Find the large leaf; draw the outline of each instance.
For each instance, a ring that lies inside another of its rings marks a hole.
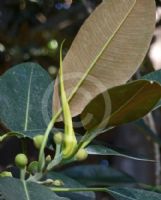
[[[142,156],[136,156],[132,155],[129,153],[119,152],[117,151],[102,145],[91,145],[86,148],[86,149],[89,155],[97,155],[112,156],[117,156],[131,159],[135,160],[144,161],[154,162],[154,160],[151,160],[146,158]]]
[[[73,116],[80,114],[86,105],[97,95],[109,88],[125,83],[132,76],[143,60],[149,46],[154,28],[155,20],[155,0],[106,0],[101,3],[85,22],[81,28],[63,62],[64,70],[64,76],[65,88]],[[54,92],[53,109],[55,113],[60,106],[60,102],[58,88],[58,77],[57,79]]]
[[[141,79],[155,81],[161,84],[161,70],[156,70],[158,71],[155,71],[146,75],[142,77],[141,78]],[[160,107],[161,105],[161,99],[155,107],[156,108]]]
[[[161,198],[161,194],[149,191],[137,189],[128,188],[116,187],[110,187],[112,188],[108,188],[107,191],[110,194],[117,200],[144,200],[142,199],[151,200],[160,200]]]
[[[123,85],[112,88],[99,95],[95,98],[88,104],[84,110],[81,115],[82,121],[86,129],[88,130],[92,129],[96,127],[101,129],[106,127],[110,127],[130,122],[141,118],[154,108],[157,103],[161,97],[161,87],[159,83],[143,80],[139,80]],[[89,123],[86,119],[88,118],[85,116],[91,116]]]
[[[51,106],[51,102],[52,101],[48,102],[51,96],[51,94],[49,98],[48,94],[44,95],[48,88],[51,83],[51,79],[47,72],[39,65],[34,63],[24,63],[13,67],[1,76],[0,81],[0,120],[6,127],[12,131],[24,133],[28,136],[33,136],[37,133],[43,133],[47,126],[48,121],[50,118],[51,113],[48,109],[47,105]],[[46,98],[42,106],[42,101],[44,100],[44,96]],[[47,117],[46,113],[49,115]]]
[[[50,178],[55,180],[57,179],[62,181],[63,182],[63,186],[61,188],[65,187],[66,188],[85,188],[85,186],[78,182],[78,181],[71,178],[67,176],[62,173],[50,172],[49,174],[48,172],[47,178]],[[94,192],[72,192],[68,193],[60,192],[62,193],[58,193],[58,195],[64,197],[62,196],[70,198],[72,200],[93,200],[95,199],[95,195]]]
[[[30,182],[20,181],[19,179],[9,178],[1,178],[0,181],[0,199],[11,200],[19,200],[17,199],[24,200],[47,200],[45,199],[52,200],[70,200],[67,198],[65,198],[57,196],[56,194],[47,188],[38,184]]]
[[[116,170],[112,168],[101,164],[102,165],[85,165],[72,167],[67,169],[63,171],[64,174],[78,181],[83,184],[85,184],[88,186],[105,186],[117,184],[128,183],[134,183],[136,182],[133,178],[126,174],[122,172]]]

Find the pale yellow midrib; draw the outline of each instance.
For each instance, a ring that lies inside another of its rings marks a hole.
[[[29,110],[30,102],[31,87],[31,86],[33,71],[33,66],[31,69],[29,83],[27,97],[26,112],[25,118],[25,122],[24,131],[27,131],[28,125]]]
[[[30,197],[28,192],[27,185],[25,180],[22,181],[25,193],[26,199],[29,200],[30,200]]]
[[[126,200],[136,200],[136,197],[135,199],[127,196],[128,195],[121,194],[112,190],[108,189],[106,190],[110,192],[111,195],[111,193],[115,194],[124,198],[126,198]]]
[[[73,90],[71,94],[68,98],[68,102],[70,102],[73,97],[76,93],[78,89],[79,89],[81,85],[88,75],[89,73],[93,68],[96,63],[99,59],[102,54],[108,46],[113,39],[114,37],[120,29],[122,25],[123,25],[127,18],[130,14],[135,6],[137,0],[135,0],[133,4],[129,10],[129,11],[122,21],[121,22],[117,29],[116,30],[111,36],[108,41],[107,41],[98,55],[97,57],[96,55],[96,57],[90,66],[87,70],[86,72],[77,84]]]

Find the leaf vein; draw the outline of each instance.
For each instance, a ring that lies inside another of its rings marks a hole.
[[[79,81],[73,90],[71,94],[68,98],[68,102],[70,102],[73,97],[76,93],[79,88],[82,84],[84,80],[85,80],[89,73],[93,68],[96,63],[99,59],[100,57],[108,46],[113,39],[114,37],[120,29],[122,25],[123,25],[127,18],[129,16],[133,9],[136,3],[136,0],[135,0],[133,4],[129,10],[129,12],[125,15],[124,19],[123,19],[118,27],[115,31],[107,41],[100,52],[93,61],[89,67],[86,71],[82,78]]]
[[[25,122],[24,131],[27,131],[28,125],[29,112],[30,100],[31,87],[32,79],[33,72],[33,68],[32,66],[30,76],[28,89],[27,98],[26,109]]]
[[[27,200],[31,200],[29,194],[26,183],[25,181],[22,181],[23,184],[26,197]]]
[[[136,198],[128,197],[128,196],[117,192],[109,189],[107,189],[107,192],[111,194],[111,195],[114,194],[127,199],[128,200],[136,200]]]

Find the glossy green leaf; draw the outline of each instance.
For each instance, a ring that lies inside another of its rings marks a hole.
[[[133,178],[126,174],[122,172],[116,170],[112,168],[102,164],[98,165],[85,165],[72,167],[67,169],[63,171],[64,174],[78,181],[83,184],[85,184],[88,186],[105,186],[118,184],[127,183],[134,183],[136,182]]]
[[[161,97],[161,85],[157,83],[144,80],[140,80],[138,81],[134,81],[130,83],[112,88],[99,95],[95,98],[89,103],[81,114],[82,122],[87,130],[91,130],[96,128],[98,129],[102,129],[106,127],[111,127],[122,124],[131,122],[140,118],[141,118],[153,109]],[[91,116],[88,124],[86,121],[86,116]]]
[[[161,198],[161,194],[149,191],[137,189],[128,188],[118,187],[110,187],[112,188],[108,188],[107,191],[110,194],[117,200],[144,200],[142,199],[151,200],[160,200]]]
[[[50,172],[49,174],[48,172],[47,178],[51,178],[52,179],[57,180],[57,179],[62,181],[64,185],[60,187],[63,188],[85,188],[85,186],[77,181],[78,180],[75,180],[67,176],[60,172],[61,173],[54,172]],[[68,193],[63,192],[59,193],[56,193],[60,196],[70,198],[72,200],[95,200],[95,196],[94,192],[72,192]]]
[[[67,198],[60,197],[46,187],[35,183],[29,182],[20,181],[19,179],[11,178],[0,178],[0,199],[11,200],[19,200],[17,199],[24,200],[47,200],[45,199],[52,200],[70,200]]]
[[[141,78],[141,79],[155,81],[161,84],[161,70],[156,70],[158,71],[155,71],[146,75],[142,77]],[[155,109],[161,106],[161,99],[155,107]]]
[[[144,161],[155,162],[154,160],[148,159],[142,156],[134,156],[129,153],[129,154],[122,153],[107,147],[100,145],[91,145],[86,148],[86,149],[89,155],[97,155],[112,156],[117,156],[131,159],[135,160]]]
[[[46,100],[42,103],[46,91],[47,91],[48,87],[51,83],[51,79],[47,72],[43,68],[37,64],[33,63],[23,63],[13,67],[1,76],[0,81],[0,121],[10,130],[16,132],[24,133],[24,135],[32,137],[37,133],[42,134],[46,128],[51,116],[51,112],[48,109],[47,105],[51,105],[51,101],[47,94],[45,95]],[[46,116],[46,112],[48,115],[50,116]]]
[[[150,43],[154,29],[155,21],[155,0],[116,0],[109,0],[107,1],[103,1],[95,10],[85,22],[78,33],[74,41],[63,62],[64,70],[64,83],[71,110],[73,116],[80,114],[86,105],[95,97],[107,89],[125,83],[134,73],[142,62]],[[53,107],[55,113],[60,107],[58,84],[55,85]],[[58,83],[58,77],[56,82]]]

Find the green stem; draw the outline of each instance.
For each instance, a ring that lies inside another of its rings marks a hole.
[[[106,188],[60,188],[54,187],[49,189],[53,190],[51,191],[58,192],[87,192],[91,191],[96,192],[106,192],[109,190]]]
[[[47,143],[48,138],[51,131],[54,125],[54,124],[62,112],[62,107],[53,117],[49,124],[48,125],[48,126],[44,135],[44,139],[40,149],[39,156],[39,166],[38,168],[39,172],[42,172],[44,168],[45,164],[45,159],[44,150]],[[61,46],[60,53],[60,65],[62,65],[62,46],[64,42],[64,40]]]
[[[60,163],[61,159],[61,153],[60,155],[61,148],[61,144],[56,144],[56,150],[54,158],[48,165],[47,167],[47,171],[49,171],[53,169],[53,167],[54,167]]]
[[[78,145],[77,150],[77,152],[80,148],[84,148],[89,145],[89,142],[90,144],[92,140],[93,140],[99,135],[114,128],[115,127],[110,127],[103,130],[99,130],[98,127],[94,127],[96,128],[91,129],[93,130],[87,131],[86,132],[82,138],[81,139],[81,140]]]
[[[26,167],[22,169],[20,169],[20,180],[24,181],[25,180],[26,168]]]
[[[61,144],[56,144],[56,150],[54,160],[58,158],[60,155],[61,148]]]
[[[25,181],[30,182],[34,182],[38,183],[39,181],[43,176],[43,174],[41,173],[37,173],[34,175],[30,175],[30,177]]]
[[[130,197],[129,197],[125,194],[112,190],[114,189],[106,188],[57,188],[53,187],[55,188],[49,188],[54,192],[104,192],[108,193],[114,197],[117,195],[119,197],[121,198],[119,199],[125,199],[134,200],[134,198]]]
[[[45,165],[45,157],[44,150],[48,140],[49,135],[52,129],[57,118],[60,114],[62,112],[57,112],[53,117],[49,124],[48,125],[48,126],[44,135],[44,139],[40,149],[39,156],[39,162],[38,160],[39,164],[39,172],[42,172]]]

